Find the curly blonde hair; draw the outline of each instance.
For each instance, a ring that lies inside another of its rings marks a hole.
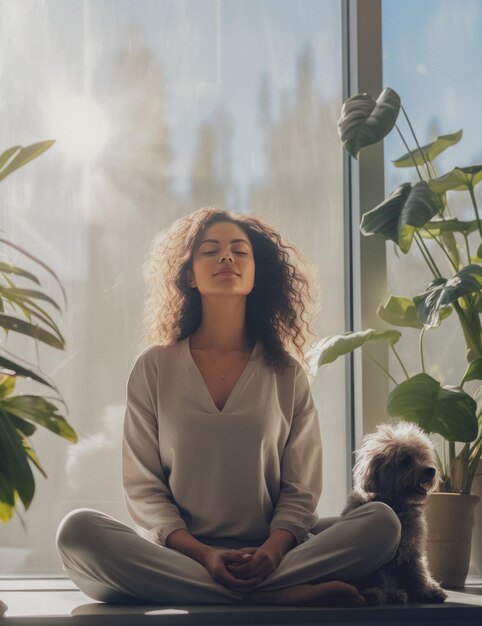
[[[312,334],[308,320],[313,312],[313,303],[317,304],[311,293],[316,286],[312,268],[304,256],[280,234],[258,216],[232,212],[216,207],[206,207],[195,211],[177,220],[164,230],[154,239],[148,259],[144,266],[144,276],[149,294],[144,306],[143,323],[143,345],[177,343],[195,332],[201,323],[202,313],[202,303],[199,291],[190,287],[187,281],[187,270],[192,270],[194,255],[207,228],[214,223],[221,221],[229,221],[239,226],[247,235],[252,245],[256,271],[255,286],[246,301],[246,330],[251,341],[260,340],[269,366],[281,371],[288,363],[290,353],[298,356],[305,370],[309,373],[309,367],[303,352],[307,333]],[[300,265],[306,266],[302,272]]]

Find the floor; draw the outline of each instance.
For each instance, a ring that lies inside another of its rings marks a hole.
[[[470,576],[464,590],[450,591],[448,601],[442,605],[409,605],[402,607],[380,607],[359,609],[280,607],[250,607],[202,606],[132,606],[108,605],[91,601],[66,579],[0,579],[0,598],[10,607],[0,624],[7,626],[98,626],[129,626],[156,625],[169,626],[247,625],[252,626],[270,624],[287,626],[291,624],[299,626],[305,624],[367,625],[416,626],[472,625],[482,626],[482,580]]]

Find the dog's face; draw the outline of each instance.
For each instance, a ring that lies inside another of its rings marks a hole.
[[[359,449],[356,454],[356,464],[354,468],[354,486],[359,490],[391,500],[397,500],[407,502],[419,502],[425,499],[428,493],[436,488],[439,481],[433,446],[429,437],[416,425],[408,422],[402,422],[396,425],[383,424],[378,427],[376,432],[365,436]]]

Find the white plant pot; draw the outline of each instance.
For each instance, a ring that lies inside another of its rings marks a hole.
[[[448,493],[431,493],[427,499],[426,512],[428,529],[427,546],[427,554],[429,567],[433,577],[445,587],[452,588],[460,588],[464,586],[469,567],[471,548],[471,541],[474,522],[474,509],[479,499],[476,495]]]

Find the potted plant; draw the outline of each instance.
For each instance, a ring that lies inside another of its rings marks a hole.
[[[478,498],[470,493],[482,449],[482,423],[478,400],[482,384],[469,391],[464,387],[482,379],[482,337],[480,315],[482,308],[482,227],[474,189],[482,177],[482,165],[456,167],[444,175],[437,176],[433,161],[440,153],[461,140],[462,130],[439,137],[421,148],[397,93],[388,87],[375,99],[366,94],[353,96],[344,102],[338,126],[343,145],[354,159],[365,146],[379,142],[396,126],[407,152],[392,163],[397,167],[414,167],[419,182],[401,184],[379,205],[364,213],[360,225],[363,235],[380,237],[393,243],[402,260],[416,249],[427,267],[426,290],[408,296],[393,295],[377,309],[379,319],[393,327],[411,327],[419,330],[420,371],[409,373],[395,347],[402,333],[395,328],[368,329],[324,338],[313,347],[310,357],[315,369],[373,341],[386,341],[398,361],[404,380],[400,382],[389,372],[385,370],[393,385],[386,404],[388,416],[415,422],[427,432],[441,435],[443,443],[438,462],[441,481],[439,492],[429,497],[429,558],[435,576],[446,586],[463,586],[468,569],[473,510]],[[439,327],[450,313],[456,315],[461,327],[467,366],[453,385],[445,385],[426,371],[423,340],[427,331]],[[475,219],[461,219],[449,211],[446,191],[466,191]],[[436,549],[446,543],[447,535],[460,539],[464,526],[468,534],[463,548],[457,547],[452,555],[444,553],[439,559]],[[400,110],[404,114],[416,145],[411,149],[396,123]],[[449,523],[449,511],[454,513],[456,531],[435,529],[438,518]],[[446,565],[454,562],[456,555],[465,557],[464,564],[455,565],[456,574],[447,571]],[[439,511],[441,501],[449,507],[442,515]]]
[[[0,261],[0,325],[4,332],[5,339],[0,350],[0,522],[7,523],[12,517],[20,500],[26,510],[30,506],[35,492],[35,481],[32,465],[46,478],[46,474],[30,440],[39,425],[72,442],[77,440],[76,434],[62,414],[66,409],[64,401],[54,383],[33,364],[24,360],[9,350],[8,341],[10,333],[18,333],[60,350],[65,349],[65,340],[47,306],[59,313],[61,309],[56,300],[42,290],[40,279],[31,270],[9,263],[8,252],[14,250],[47,272],[57,281],[65,303],[65,292],[57,276],[51,268],[23,248],[11,241],[0,230],[0,243],[2,250]],[[44,141],[25,147],[15,146],[0,154],[0,181],[39,155],[52,146],[53,141]],[[49,395],[16,393],[16,383],[20,377],[49,388]]]

